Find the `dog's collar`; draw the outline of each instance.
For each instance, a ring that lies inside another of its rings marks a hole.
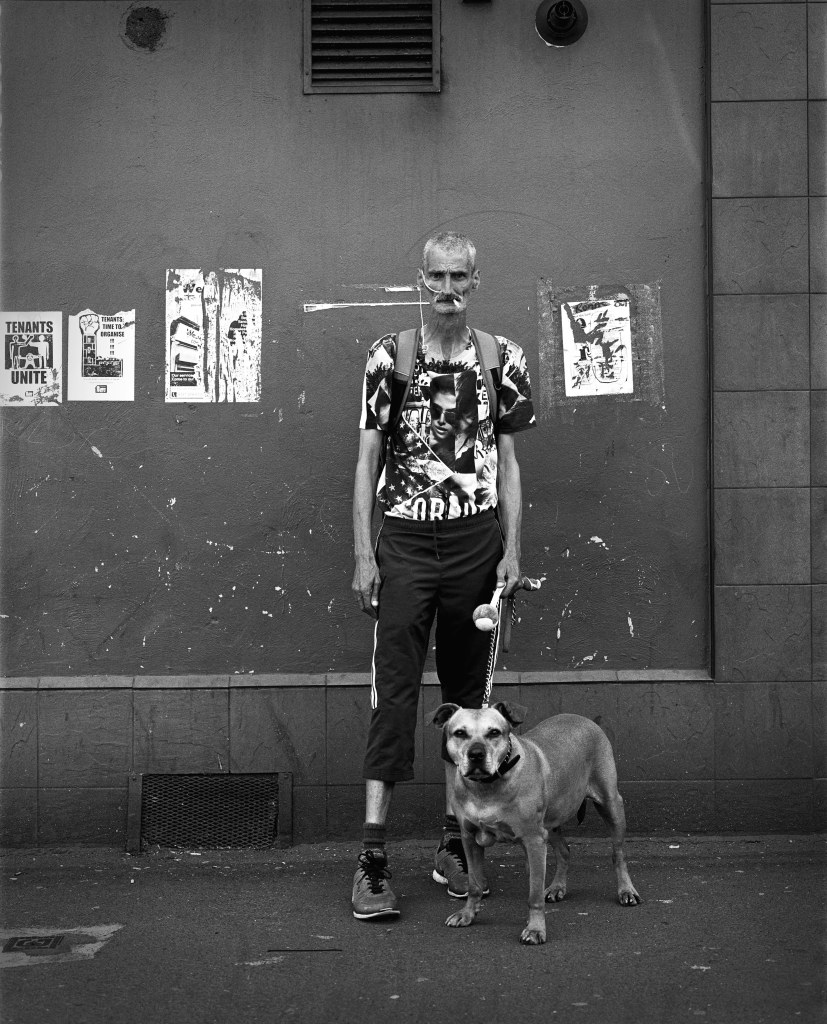
[[[504,776],[517,764],[521,757],[520,753],[511,758],[512,748],[512,737],[509,735],[508,747],[503,760],[500,764],[495,772],[484,778],[472,780],[484,784],[491,784]]]

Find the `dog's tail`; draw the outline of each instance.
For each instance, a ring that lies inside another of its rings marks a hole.
[[[615,746],[615,732],[610,721],[602,716],[598,714],[593,720],[602,730],[606,735],[614,749]]]

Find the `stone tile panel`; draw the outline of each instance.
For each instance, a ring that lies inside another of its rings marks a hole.
[[[807,390],[810,384],[809,302],[806,295],[737,295],[717,296],[713,298],[714,332],[714,389],[720,391]]]
[[[810,334],[812,387],[816,389],[827,389],[827,294],[812,294],[810,298]]]
[[[710,684],[690,683],[626,684],[618,690],[617,717],[613,725],[616,734],[615,753],[619,776],[625,784],[627,780],[701,780],[714,778],[714,722],[713,701],[714,687]]]
[[[713,5],[711,11],[711,95],[713,100],[805,99],[807,95],[806,16],[804,5],[741,3],[721,6]]]
[[[37,693],[31,690],[0,690],[0,781],[3,787],[31,787],[37,785],[38,773],[37,712]]]
[[[813,788],[812,779],[803,780],[797,779],[785,780],[756,780],[718,781],[715,788],[715,819],[712,831],[725,832],[768,833],[793,833],[812,831],[814,821]]]
[[[230,764],[228,689],[206,689],[202,690],[135,690],[134,765],[137,772],[156,773],[228,772]]]
[[[87,691],[51,690],[38,692],[38,732],[39,784],[44,787],[110,787],[124,782],[130,770],[132,753],[132,690],[96,690]]]
[[[126,783],[122,788],[46,788],[40,791],[38,842],[44,846],[70,844],[100,846],[125,846],[128,796]]]
[[[807,104],[805,100],[785,102],[713,103],[711,110],[713,193],[714,197],[777,196],[800,196],[808,193],[808,176],[807,171],[808,149],[807,139],[808,123]]]
[[[775,392],[753,393],[717,393],[713,400],[714,428],[714,483],[716,487],[807,487],[810,483],[810,394],[802,392]]]
[[[366,742],[371,714],[369,689],[364,687],[327,688],[327,782],[332,787],[340,787],[349,784],[360,784],[362,791],[362,802],[364,802],[364,781],[362,776]],[[364,806],[360,813],[364,818]]]
[[[234,772],[257,771],[291,771],[294,776],[294,785],[322,785],[326,779],[326,697],[323,688],[314,687],[309,689],[279,687],[271,689],[248,689],[230,690],[230,770]]]
[[[715,578],[718,585],[789,583],[809,583],[811,574],[810,557],[810,489],[803,488],[717,488],[714,493],[714,512]]]
[[[811,430],[810,447],[811,463],[810,468],[811,482],[813,486],[827,486],[827,391],[813,391],[811,395]]]
[[[0,788],[0,848],[35,847],[37,843],[38,794],[37,788],[5,788]]]
[[[718,780],[747,779],[798,778],[811,776],[813,763],[812,696],[810,682],[784,682],[746,685],[728,684],[715,687],[715,761]]]
[[[808,200],[804,198],[734,199],[713,199],[712,209],[713,231],[713,286],[715,294],[748,293],[802,293],[808,291]]]
[[[819,2],[811,2],[807,4],[808,14],[808,32],[807,36],[808,52],[808,95],[811,100],[827,100],[827,3]]]
[[[779,585],[775,586],[715,586],[714,593],[716,620],[716,679],[722,682],[802,681],[811,679],[811,587]]]
[[[811,521],[812,579],[813,583],[827,583],[827,487],[813,487],[811,491],[812,508],[811,513]]]

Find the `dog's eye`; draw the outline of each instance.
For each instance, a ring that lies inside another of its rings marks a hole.
[[[491,739],[499,738],[502,734],[501,730],[494,728],[487,730],[487,737]]]
[[[460,739],[467,739],[469,735],[466,729],[461,728],[454,731],[454,737]]]

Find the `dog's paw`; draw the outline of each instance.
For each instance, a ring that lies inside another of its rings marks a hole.
[[[452,914],[446,919],[445,924],[449,927],[456,928],[469,926],[473,923],[475,915],[464,910]]]
[[[544,893],[545,902],[557,902],[561,901],[565,898],[567,891],[566,884],[558,884],[549,886]]]
[[[642,899],[633,886],[618,891],[618,900],[621,905],[626,906],[635,906],[642,903]]]
[[[540,929],[531,927],[526,927],[521,934],[520,939],[520,943],[528,945],[539,945],[546,943],[546,934],[544,928]]]

